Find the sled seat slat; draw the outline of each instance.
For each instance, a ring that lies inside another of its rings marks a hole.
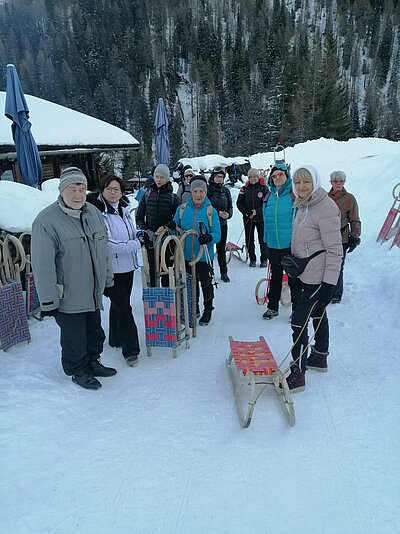
[[[269,376],[273,375],[278,368],[278,366],[265,339],[261,337],[258,341],[247,342],[230,339],[230,349],[237,371],[241,372],[245,375],[251,371],[255,375],[265,375]]]

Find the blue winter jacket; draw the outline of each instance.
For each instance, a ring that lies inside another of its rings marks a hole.
[[[221,231],[218,212],[212,207],[212,223],[210,227],[209,223],[209,219],[207,215],[207,206],[212,204],[207,196],[202,204],[197,210],[194,206],[191,196],[187,201],[181,219],[180,216],[181,206],[178,206],[174,218],[177,225],[184,231],[193,229],[199,234],[199,222],[203,222],[208,231],[212,237],[212,241],[207,245],[211,261],[214,257],[214,245],[220,241],[221,235]],[[185,261],[192,261],[198,254],[200,246],[197,236],[195,234],[191,234],[185,239],[184,248]],[[204,252],[200,259],[203,263],[207,261]]]
[[[293,214],[292,180],[289,178],[281,188],[276,190],[275,184],[271,183],[270,190],[270,194],[266,196],[266,200],[263,205],[264,231],[264,241],[269,248],[280,249],[289,248],[291,243]]]

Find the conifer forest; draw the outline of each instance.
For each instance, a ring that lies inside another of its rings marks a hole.
[[[288,145],[322,137],[346,140],[352,137],[381,137],[400,141],[400,0],[16,0],[0,0],[0,62],[3,74],[2,90],[5,90],[5,75],[7,62],[16,65],[25,93],[49,100],[104,120],[128,131],[141,143],[141,150],[133,156],[135,168],[151,168],[154,137],[154,116],[158,98],[164,97],[170,122],[171,165],[181,157],[217,153],[227,156],[248,155],[269,150],[279,141]]]

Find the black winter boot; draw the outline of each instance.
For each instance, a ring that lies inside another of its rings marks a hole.
[[[328,368],[327,361],[328,352],[324,353],[317,351],[312,347],[311,351],[306,363],[307,369],[312,369],[321,372],[327,372]]]
[[[292,365],[291,368],[290,374],[287,378],[288,387],[292,393],[297,392],[301,392],[305,390],[305,373],[301,372],[299,367],[296,365]]]
[[[72,381],[76,384],[86,389],[95,390],[99,389],[103,386],[102,385],[97,379],[90,375],[87,374],[83,375],[79,375],[81,376],[76,375],[72,376]]]
[[[116,369],[110,367],[106,367],[102,364],[101,364],[99,360],[93,360],[88,366],[88,374],[92,375],[93,376],[104,377],[108,377],[113,376],[117,373]]]
[[[207,326],[209,323],[211,319],[213,307],[211,306],[212,307],[207,307],[205,308],[202,316],[199,321],[199,325],[203,326]]]

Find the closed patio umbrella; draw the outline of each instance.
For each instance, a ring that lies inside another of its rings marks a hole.
[[[161,98],[159,98],[156,112],[154,124],[156,129],[156,159],[157,164],[164,164],[169,166],[170,160],[170,148],[168,134],[168,120],[164,100]]]
[[[5,116],[12,121],[11,128],[16,150],[17,159],[23,183],[33,187],[39,187],[42,179],[42,166],[38,149],[31,131],[31,124],[29,120],[29,110],[27,104],[15,66],[10,63],[7,67],[7,80],[5,110]]]

